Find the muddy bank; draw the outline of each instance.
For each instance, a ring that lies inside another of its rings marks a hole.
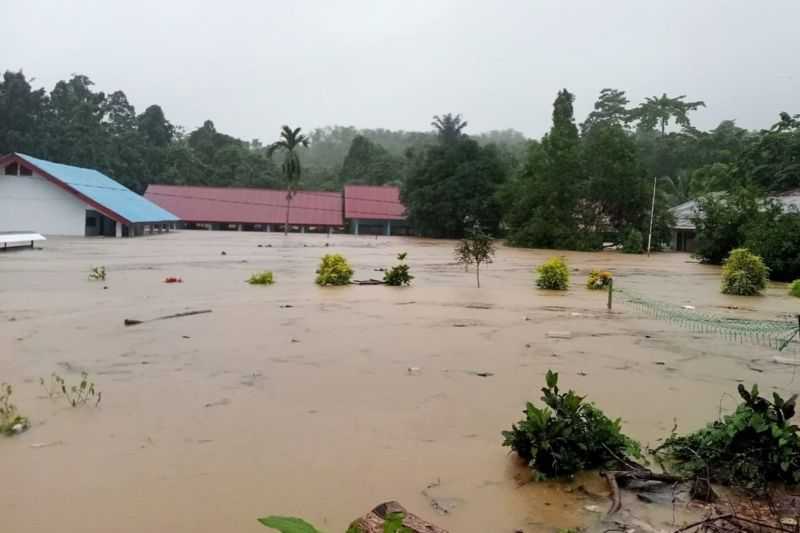
[[[518,418],[526,400],[537,400],[546,369],[559,370],[563,384],[586,394],[612,416],[622,416],[627,433],[647,444],[667,434],[677,420],[680,430],[693,429],[735,405],[731,395],[740,379],[787,395],[796,388],[791,367],[775,365],[767,349],[731,344],[643,316],[619,303],[611,315],[605,311],[605,295],[583,289],[583,280],[590,267],[614,269],[618,287],[629,287],[657,299],[744,316],[773,317],[794,309],[782,285],[769,288],[768,297],[743,299],[718,294],[718,269],[694,263],[685,255],[566,254],[576,272],[570,292],[549,295],[534,289],[532,268],[551,253],[501,248],[495,263],[481,273],[482,289],[474,289],[474,277],[453,263],[452,243],[398,238],[297,235],[207,232],[181,232],[132,240],[53,239],[41,251],[0,253],[0,380],[16,384],[16,402],[33,423],[33,429],[15,439],[0,439],[0,512],[9,531],[173,532],[263,531],[254,518],[272,513],[301,515],[327,531],[343,531],[353,518],[379,501],[394,500],[452,532],[541,531],[596,523],[600,516],[585,507],[607,507],[603,480],[588,474],[572,484],[527,483],[527,472],[502,449],[500,432]],[[334,251],[347,255],[359,277],[379,276],[374,269],[391,265],[397,252],[408,251],[415,284],[407,289],[380,287],[318,288],[312,284],[319,256]],[[55,371],[73,380],[82,369],[90,372],[104,396],[100,408],[75,410],[45,398],[37,380]],[[124,327],[123,318],[147,319],[193,309],[213,309],[213,313]],[[654,523],[672,522],[672,511],[644,505],[635,508]],[[262,269],[274,270],[275,286],[251,287],[243,280]],[[87,272],[99,264],[108,268],[107,282],[88,282]],[[182,284],[163,284],[166,276],[182,277]],[[569,338],[551,338],[551,331],[570,331]],[[448,511],[434,509],[433,499]]]

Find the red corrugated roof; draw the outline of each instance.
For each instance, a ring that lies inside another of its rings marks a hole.
[[[400,200],[400,188],[393,186],[345,185],[344,193],[345,218],[350,219],[397,220],[406,220],[405,207]]]
[[[197,187],[191,186],[149,185],[145,193],[146,198],[188,222],[206,222],[260,224],[283,224],[286,219],[286,190],[247,188]],[[297,191],[292,198],[290,212],[290,223],[300,225],[343,226],[342,196],[339,192]]]

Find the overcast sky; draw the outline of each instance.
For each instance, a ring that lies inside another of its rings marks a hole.
[[[708,107],[694,116],[696,126],[707,129],[730,117],[746,128],[764,128],[775,122],[780,111],[800,113],[800,0],[624,0],[616,1],[384,0],[218,1],[195,0],[81,1],[0,0],[3,16],[0,69],[22,70],[46,88],[76,72],[88,75],[102,91],[123,90],[140,113],[149,104],[160,104],[171,121],[191,130],[211,118],[219,130],[246,139],[272,140],[283,123],[309,128],[335,124],[427,131],[432,114],[461,112],[470,123],[470,132],[512,128],[537,138],[549,128],[552,100],[562,86],[576,94],[576,118],[582,121],[602,87],[626,89],[632,102],[664,92],[705,100]]]

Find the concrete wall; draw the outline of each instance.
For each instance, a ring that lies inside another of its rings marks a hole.
[[[85,219],[87,206],[73,195],[39,176],[15,176],[5,175],[0,167],[0,231],[30,230],[47,235],[60,235],[81,236],[85,235]]]

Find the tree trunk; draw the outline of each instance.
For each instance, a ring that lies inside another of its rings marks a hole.
[[[385,518],[389,515],[395,513],[402,513],[404,517],[401,524],[412,533],[449,533],[445,530],[440,528],[409,512],[401,505],[395,501],[391,501],[379,505],[366,515],[358,519],[351,524],[349,531],[353,530],[359,533],[384,533],[384,528]]]
[[[480,288],[480,271],[479,273],[480,268],[480,264],[478,263],[476,263],[476,274],[477,284],[477,288]]]
[[[290,218],[290,208],[292,196],[292,192],[291,187],[287,187],[287,203],[286,220],[284,228],[284,235],[288,237]]]

